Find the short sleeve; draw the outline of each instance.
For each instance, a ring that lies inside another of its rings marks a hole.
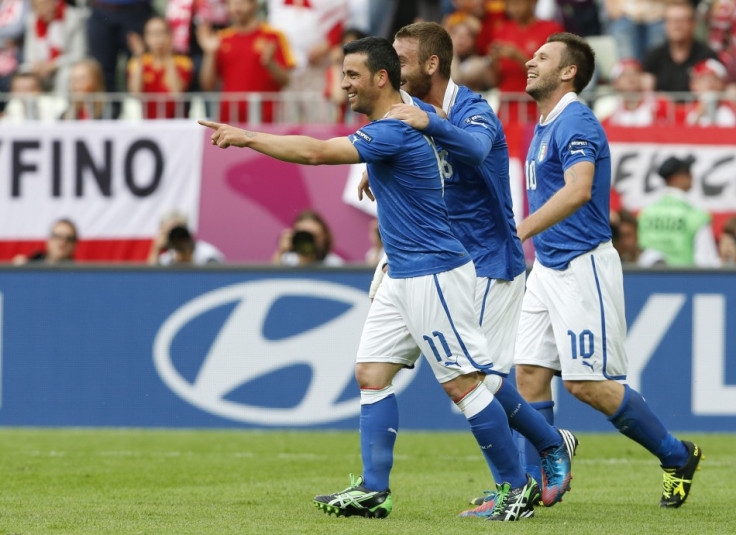
[[[563,172],[575,164],[584,161],[595,162],[599,152],[601,144],[601,134],[599,129],[589,117],[580,117],[578,121],[575,120],[573,129],[558,129],[555,135],[555,143],[557,147],[559,158],[562,164]],[[567,124],[574,124],[569,122]]]
[[[370,163],[387,159],[404,150],[402,140],[403,136],[402,133],[405,129],[410,127],[399,121],[394,119],[385,119],[383,120],[375,121],[361,128],[349,136],[349,139],[359,153],[362,162]]]

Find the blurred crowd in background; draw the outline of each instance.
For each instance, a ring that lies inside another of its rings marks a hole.
[[[606,126],[639,127],[662,125],[736,127],[736,0],[157,0],[0,0],[0,120],[8,123],[38,120],[151,119],[214,117],[226,122],[271,123],[360,123],[365,118],[352,116],[342,89],[342,44],[369,34],[390,38],[402,26],[417,20],[439,21],[449,31],[454,43],[453,80],[485,95],[505,125],[537,121],[536,105],[525,95],[525,63],[552,32],[568,31],[587,37],[597,54],[597,73],[583,96]],[[736,220],[729,220],[717,237],[705,212],[696,217],[686,202],[691,161],[679,160],[658,171],[667,184],[663,195],[693,220],[684,236],[661,236],[643,213],[632,215],[613,203],[612,220],[614,239],[625,261],[641,265],[712,266],[733,265],[736,260]],[[343,262],[331,252],[330,225],[312,210],[306,210],[284,231],[275,248],[273,263],[284,265],[323,264],[337,266]],[[197,240],[187,225],[185,213],[162,216],[160,235],[153,237],[149,264],[183,263],[206,264],[226,261],[215,245]],[[33,261],[55,262],[72,260],[78,236],[72,220],[55,221],[44,252],[14,259],[17,264]],[[381,247],[377,229],[372,227],[371,250],[366,252],[366,263],[373,265],[380,259]]]
[[[257,122],[342,122],[350,118],[340,86],[342,43],[368,34],[391,38],[397,28],[419,19],[441,22],[452,36],[455,47],[454,80],[485,94],[504,122],[534,120],[536,113],[524,94],[526,61],[549,34],[565,30],[587,37],[598,54],[598,71],[587,93],[600,119],[627,126],[668,123],[672,124],[736,126],[736,0],[209,0],[0,0],[0,103],[5,120],[128,118],[164,118],[220,115],[221,120]],[[203,92],[217,94],[209,99],[192,99]]]

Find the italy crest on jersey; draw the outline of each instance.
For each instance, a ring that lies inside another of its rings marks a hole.
[[[540,148],[538,154],[537,159],[539,162],[543,161],[545,157],[547,152],[548,144],[547,142],[543,142],[540,144]]]

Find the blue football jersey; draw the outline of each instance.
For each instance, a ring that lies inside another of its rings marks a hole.
[[[510,188],[508,147],[500,121],[486,101],[479,95],[450,81],[443,107],[448,115],[448,120],[444,120],[433,113],[429,113],[430,123],[424,132],[431,135],[438,145],[445,184],[445,202],[449,211],[452,229],[471,255],[478,275],[495,279],[512,280],[525,270],[525,261],[521,243],[517,235]],[[423,110],[434,111],[433,107],[423,104]]]
[[[594,162],[595,168],[591,199],[570,216],[542,232],[533,238],[537,258],[542,265],[555,269],[565,269],[571,260],[611,239],[611,232],[609,223],[611,172],[610,150],[605,133],[600,123],[588,107],[572,96],[565,96],[556,109],[549,114],[550,121],[536,125],[525,164],[526,186],[530,213],[535,212],[564,186],[564,171],[580,161]]]
[[[447,209],[443,200],[443,187],[439,169],[438,155],[431,139],[404,123],[395,119],[382,119],[371,122],[348,137],[359,152],[361,160],[367,163],[370,185],[377,202],[379,230],[389,262],[389,275],[393,278],[405,278],[438,273],[456,268],[470,261],[471,257],[452,232]]]

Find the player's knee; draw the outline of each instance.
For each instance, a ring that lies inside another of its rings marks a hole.
[[[564,384],[567,391],[577,399],[589,405],[594,405],[597,394],[597,383],[589,381],[564,381]]]
[[[551,399],[551,389],[550,382],[551,376],[547,373],[543,373],[543,369],[537,366],[517,365],[515,370],[515,374],[517,389],[524,399],[530,402],[541,401],[546,401]]]
[[[396,372],[392,373],[393,369],[380,363],[357,363],[355,370],[355,378],[360,388],[368,388],[377,389],[384,388],[391,383]]]
[[[446,393],[453,401],[457,401],[463,398],[466,394],[477,386],[480,380],[477,373],[473,373],[469,374],[463,375],[441,384]]]

